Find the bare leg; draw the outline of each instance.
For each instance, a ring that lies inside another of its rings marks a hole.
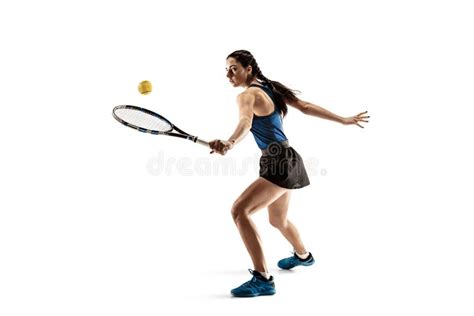
[[[272,226],[278,229],[289,242],[297,253],[304,254],[306,251],[297,229],[287,218],[288,209],[291,193],[292,192],[288,191],[268,206],[269,220]]]
[[[255,270],[261,272],[268,272],[266,265],[260,239],[255,226],[250,217],[252,214],[261,209],[266,207],[288,191],[288,190],[280,187],[263,178],[259,178],[250,185],[239,197],[234,203],[232,210],[232,215],[244,243],[251,257]]]

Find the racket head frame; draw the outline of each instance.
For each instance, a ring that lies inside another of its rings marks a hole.
[[[189,134],[180,129],[169,121],[169,120],[159,114],[148,109],[132,105],[119,105],[115,106],[112,112],[113,116],[117,121],[126,126],[137,130],[141,132],[150,134],[159,135],[165,135],[172,136],[189,140],[195,143],[198,143],[205,146],[208,146],[208,142],[202,140],[195,136]],[[165,122],[170,125],[169,131],[160,131],[143,128],[130,123],[120,118],[115,112],[120,109],[128,109],[140,111],[155,117]],[[175,130],[179,133],[173,133],[172,130]]]
[[[122,124],[126,126],[137,130],[141,132],[151,134],[158,135],[160,134],[167,135],[176,134],[170,132],[176,128],[171,122],[164,117],[150,110],[140,107],[132,105],[119,105],[113,108],[112,114],[115,119]],[[158,118],[159,119],[164,121],[169,124],[171,128],[168,132],[153,130],[137,126],[126,121],[120,118],[116,113],[116,111],[122,109],[127,109],[139,111]]]

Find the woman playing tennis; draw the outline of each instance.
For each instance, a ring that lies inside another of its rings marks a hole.
[[[214,152],[224,155],[244,138],[250,130],[261,151],[259,178],[249,185],[233,204],[231,214],[253,263],[252,279],[231,290],[232,296],[247,297],[276,294],[274,279],[268,272],[260,239],[250,215],[261,209],[267,208],[271,225],[278,229],[294,248],[294,255],[279,261],[278,266],[282,269],[291,269],[297,266],[311,266],[314,262],[313,256],[305,247],[297,229],[287,218],[291,190],[304,187],[310,184],[301,156],[290,145],[282,126],[282,120],[288,111],[287,104],[308,115],[334,121],[346,125],[354,124],[362,128],[361,122],[368,122],[367,111],[351,117],[341,117],[321,107],[299,99],[294,92],[279,82],[270,80],[264,76],[252,54],[244,50],[238,50],[227,56],[227,76],[232,86],[246,88],[237,98],[240,120],[233,134],[226,140],[215,139],[208,144]]]

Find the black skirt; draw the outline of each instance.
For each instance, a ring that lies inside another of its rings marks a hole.
[[[263,151],[260,160],[260,170],[259,172],[260,176],[281,187],[288,189],[298,189],[309,185],[310,183],[302,158],[292,147],[282,145],[278,143],[272,143],[265,151]]]

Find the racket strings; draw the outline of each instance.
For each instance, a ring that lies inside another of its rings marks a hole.
[[[116,109],[115,113],[119,118],[128,123],[136,126],[145,129],[163,132],[168,132],[172,130],[172,125],[166,121],[158,117],[135,109],[124,108],[122,109]]]

